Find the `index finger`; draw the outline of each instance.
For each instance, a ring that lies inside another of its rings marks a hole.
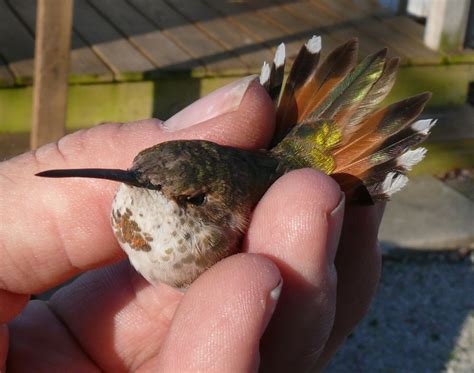
[[[209,119],[189,128],[173,132],[163,127],[160,121],[152,119],[129,124],[110,124],[78,132],[63,138],[56,144],[50,144],[36,150],[0,164],[0,258],[0,288],[14,293],[29,294],[45,290],[80,272],[124,258],[110,227],[109,215],[116,184],[112,182],[95,180],[48,180],[34,177],[35,172],[52,168],[73,168],[90,167],[127,168],[138,151],[157,143],[174,139],[187,139],[192,138],[205,139],[232,146],[257,149],[266,146],[273,130],[274,112],[272,103],[263,88],[255,83],[251,83],[239,106],[235,111]]]

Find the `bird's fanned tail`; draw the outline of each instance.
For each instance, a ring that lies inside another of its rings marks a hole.
[[[283,166],[287,170],[304,167],[316,168],[334,177],[352,201],[365,201],[370,194],[370,201],[386,200],[407,183],[406,173],[425,157],[426,149],[416,147],[428,137],[430,129],[437,121],[429,120],[415,121],[430,97],[431,93],[422,93],[380,109],[378,105],[386,98],[394,84],[399,63],[399,58],[388,58],[386,49],[368,56],[357,65],[358,39],[350,40],[336,49],[319,65],[321,39],[314,35],[300,50],[289,73],[286,84],[282,87],[285,58],[284,47],[280,44],[272,67],[264,63],[260,80],[277,106],[277,122],[271,151],[274,156],[280,159]]]

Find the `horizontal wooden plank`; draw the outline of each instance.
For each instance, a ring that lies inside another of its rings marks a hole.
[[[408,62],[435,63],[439,62],[439,55],[427,49],[419,40],[414,40],[384,23],[390,18],[387,10],[369,1],[361,1],[356,3],[350,0],[333,1],[329,0],[314,0],[310,3],[306,2],[297,2],[284,6],[295,11],[299,11],[301,16],[305,16],[325,28],[331,37],[343,41],[355,36],[359,37],[361,55],[366,55],[387,46],[389,50],[389,55],[400,55],[405,63]],[[314,10],[309,10],[312,5]]]
[[[100,59],[82,40],[77,33],[73,31],[71,39],[70,70],[70,81],[74,83],[79,76],[83,82],[87,77],[94,81],[110,81],[114,78],[112,72]],[[9,4],[17,13],[33,35],[34,35],[36,27],[36,20],[37,0],[9,0]]]
[[[33,59],[34,53],[34,40],[28,31],[11,10],[4,0],[0,0],[0,53],[6,60],[15,76],[15,80],[22,83],[31,83],[33,74],[34,63]]]
[[[382,21],[397,32],[401,33],[418,45],[425,49],[427,48],[422,41],[424,34],[424,26],[418,23],[414,20],[406,16],[397,16],[395,17],[386,17],[382,18]],[[468,48],[457,52],[453,51],[441,57],[440,53],[427,49],[430,55],[427,59],[413,60],[412,63],[416,64],[428,61],[432,63],[436,63],[445,58],[454,63],[465,62],[470,63],[474,62],[474,50]]]
[[[255,67],[260,67],[264,60],[268,60],[272,58],[272,52],[264,45],[259,40],[254,38],[251,34],[244,32],[232,23],[226,20],[226,18],[208,5],[198,0],[192,2],[186,1],[171,1],[172,6],[212,38],[223,46],[227,50],[241,59],[250,70]]]
[[[214,0],[204,0],[227,17],[229,21],[237,26],[245,33],[249,35],[253,38],[259,41],[260,45],[271,47],[275,51],[277,46],[284,41],[287,56],[290,60],[295,57],[301,46],[301,41],[303,35],[295,31],[288,32],[276,22],[272,22],[268,17],[263,17],[253,9],[257,8],[263,10],[272,5],[267,1],[258,4],[253,3],[225,2]],[[264,60],[269,61],[273,59],[273,53]]]
[[[309,0],[315,7],[329,8],[333,10],[338,18],[342,20],[348,22],[362,22],[368,18],[372,18],[374,15],[365,11],[361,8],[354,4],[352,0],[342,0],[338,1],[326,0]]]
[[[328,15],[338,20],[329,30],[332,37],[339,40],[341,43],[358,36],[359,41],[359,58],[362,58],[367,55],[375,52],[385,47],[379,40],[375,39],[368,35],[362,35],[360,31],[355,27],[355,23],[351,21],[351,16],[346,14],[347,12],[347,7],[342,3],[336,2],[329,0],[320,0],[313,3],[323,15]],[[394,52],[389,50],[389,56],[394,56]],[[358,14],[356,9],[355,13],[359,16],[366,17],[360,13]],[[350,14],[353,14],[352,9],[351,10]]]
[[[153,1],[145,0],[131,0],[131,3],[137,7],[154,25],[162,30],[169,38],[173,40],[185,50],[193,57],[192,62],[195,64],[200,63],[206,71],[210,74],[216,73],[220,74],[228,72],[245,70],[246,66],[227,50],[212,39],[202,30],[187,19],[175,9],[162,0]],[[193,75],[200,75],[199,71],[193,68]]]
[[[121,34],[103,17],[96,12],[85,0],[75,0],[74,5],[74,25],[76,30],[83,40],[87,42],[114,73],[115,78],[119,80],[128,79],[135,76],[140,77],[146,72],[153,71],[156,67],[144,56]]]
[[[385,17],[381,19],[393,29],[398,32],[414,40],[421,41],[423,37],[424,30],[424,26],[418,23],[406,16],[396,16],[392,17]]]
[[[441,54],[426,47],[423,42],[424,27],[413,20],[405,16],[398,16],[394,17],[382,17],[378,19],[387,26],[394,33],[402,35],[405,39],[405,43],[417,50],[417,54],[410,54],[410,58],[412,62],[416,62],[437,63],[441,61]]]
[[[396,32],[382,21],[375,18],[362,23],[357,24],[356,28],[362,32],[378,40],[391,50],[398,54],[402,59],[411,63],[415,61],[423,63],[439,63],[441,60],[440,55],[426,48],[422,43],[418,43],[406,37],[402,34]]]
[[[353,8],[357,8],[362,14],[373,16],[386,16],[394,13],[387,7],[382,6],[378,0],[355,0],[357,1],[350,0],[343,0],[342,4],[343,3],[350,1]],[[316,2],[320,0],[318,0],[311,0]]]
[[[402,59],[402,63],[436,63],[440,62],[440,56],[427,48],[419,40],[418,42],[389,26],[385,21],[391,17],[382,7],[378,12],[372,8],[370,2],[363,2],[356,4],[350,0],[341,0],[337,2],[326,0],[313,1],[314,4],[318,3],[327,10],[340,17],[341,21],[351,26],[354,30],[354,35],[358,37],[360,42],[364,49],[374,50],[376,46],[373,41],[380,44],[379,49],[385,47],[389,47],[389,55],[399,55]],[[366,43],[370,40],[370,44]]]
[[[90,0],[90,3],[134,44],[142,54],[146,55],[158,68],[168,70],[182,70],[189,71],[191,68],[199,66],[193,58],[169,38],[131,5],[123,0]]]
[[[240,30],[243,30],[256,40],[264,42],[268,47],[275,47],[282,41],[286,34],[282,29],[273,25],[268,20],[260,18],[255,12],[248,10],[244,12],[236,10],[239,6],[237,3],[214,0],[206,0],[210,4],[222,14],[227,16],[226,19],[231,21],[238,26]],[[184,0],[173,0],[179,2],[184,4]]]
[[[311,26],[315,34],[321,36],[323,45],[323,48],[321,53],[323,58],[332,50],[341,44],[341,40],[336,39],[330,32],[330,28],[334,26],[338,21],[337,19],[326,14],[322,15],[316,7],[309,2],[296,2],[286,3],[281,1],[283,7],[287,11]]]
[[[255,3],[254,2],[248,3],[254,10],[256,15],[265,19],[273,25],[285,31],[287,35],[284,39],[287,59],[291,62],[295,58],[304,43],[313,35],[319,35],[317,28],[316,28],[308,22],[296,16],[274,1],[270,0]]]
[[[302,22],[302,19],[287,11],[281,5],[277,4],[270,4],[266,7],[261,7],[254,3],[249,3],[254,10],[257,16],[261,16],[269,20],[272,24],[282,28],[288,33],[309,34],[313,32],[312,28],[309,27],[309,23],[305,22]]]

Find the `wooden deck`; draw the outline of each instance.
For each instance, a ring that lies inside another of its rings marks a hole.
[[[407,17],[379,7],[378,0],[75,0],[66,121],[68,131],[107,121],[129,121],[153,116],[164,119],[201,96],[241,76],[258,73],[264,60],[270,61],[277,45],[285,41],[289,59],[294,58],[300,46],[312,35],[322,35],[323,56],[336,46],[353,37],[359,37],[361,57],[387,46],[391,54],[402,57],[402,66],[395,86],[386,103],[424,91],[433,91],[432,106],[451,106],[466,103],[469,82],[474,82],[474,54],[471,48],[458,53],[445,54],[428,49],[423,43],[424,26]],[[36,12],[36,0],[0,0],[0,133],[29,132],[32,127],[32,91]]]
[[[188,0],[75,0],[70,73],[69,83],[89,83],[143,80],[180,72],[192,77],[231,76],[257,72],[264,60],[270,60],[275,47],[282,41],[286,43],[288,56],[294,57],[301,43],[314,34],[322,35],[324,52],[354,36],[360,37],[361,56],[387,46],[392,54],[400,55],[404,65],[437,65],[461,61],[474,62],[474,54],[470,51],[448,56],[428,49],[422,43],[423,26],[404,16],[399,16],[376,6],[374,0],[318,0],[306,1],[270,0],[257,1]],[[0,86],[6,87],[28,85],[32,83],[36,0],[0,0]]]

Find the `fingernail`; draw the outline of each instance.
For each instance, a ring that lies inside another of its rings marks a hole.
[[[339,242],[340,235],[342,228],[345,206],[345,195],[342,191],[340,199],[338,204],[330,213],[328,217],[328,227],[327,246],[327,250],[329,263],[333,263],[336,255]]]
[[[209,94],[183,109],[163,123],[163,128],[171,131],[175,131],[190,127],[194,125],[227,113],[233,112],[238,109],[244,96],[252,82],[259,78],[255,75],[251,75],[224,86]]]
[[[264,317],[263,316],[263,320],[262,327],[263,325],[262,333],[267,327],[275,310],[277,304],[280,297],[283,284],[283,281],[280,277],[280,280],[275,288],[270,291],[267,299]]]

